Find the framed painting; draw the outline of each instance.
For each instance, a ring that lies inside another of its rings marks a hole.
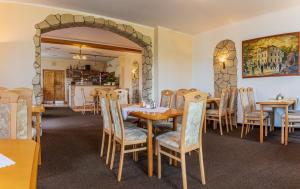
[[[242,77],[245,78],[261,77],[282,76],[292,76],[299,75],[299,31],[294,33],[289,33],[271,36],[259,38],[248,40],[242,42]]]

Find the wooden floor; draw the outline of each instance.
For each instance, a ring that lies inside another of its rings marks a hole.
[[[39,170],[38,188],[43,189],[107,189],[121,188],[128,189],[156,189],[181,188],[181,171],[180,167],[172,167],[168,165],[168,160],[163,158],[162,173],[162,178],[160,181],[156,175],[156,157],[154,160],[154,175],[151,179],[147,177],[147,158],[146,153],[142,154],[140,159],[137,163],[133,161],[130,155],[127,155],[124,164],[122,182],[117,184],[116,175],[117,171],[118,157],[116,157],[115,167],[112,173],[105,164],[105,160],[99,158],[101,135],[101,117],[90,114],[84,116],[80,113],[75,113],[67,108],[49,108],[43,118],[42,155],[43,159],[43,163]],[[210,129],[204,137],[204,162],[206,173],[206,181],[207,185],[203,187],[200,182],[200,177],[198,167],[198,159],[196,154],[187,157],[187,162],[188,188],[230,189],[237,188],[270,188],[274,189],[293,188],[300,188],[300,132],[297,132],[290,137],[291,141],[287,147],[280,145],[280,131],[277,131],[265,140],[267,141],[263,144],[259,144],[259,134],[257,129],[252,132],[250,136],[243,140],[239,138],[240,127],[233,132],[220,137],[219,132]]]

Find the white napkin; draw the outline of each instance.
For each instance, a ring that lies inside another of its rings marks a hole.
[[[123,119],[126,120],[130,112],[136,112],[140,111],[138,112],[154,113],[162,113],[166,112],[169,108],[163,107],[159,107],[152,109],[148,108],[144,108],[137,106],[127,106],[129,107],[124,107],[122,110]]]
[[[5,168],[3,167],[14,165],[15,163],[15,162],[2,154],[0,154],[0,168]]]

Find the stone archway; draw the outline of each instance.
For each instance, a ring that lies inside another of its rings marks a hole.
[[[229,40],[224,40],[220,42],[219,42],[216,47],[214,53],[214,65],[213,63],[214,69],[214,94],[215,96],[219,96],[221,95],[221,91],[223,88],[230,87],[237,87],[237,60],[235,44],[233,41]]]
[[[52,14],[48,16],[47,15],[46,19],[35,25],[36,33],[34,37],[35,51],[35,61],[34,63],[35,75],[32,82],[35,98],[37,104],[41,104],[43,100],[43,92],[41,88],[41,35],[47,32],[59,29],[74,27],[90,27],[104,29],[120,35],[134,42],[143,48],[142,53],[142,100],[148,100],[152,99],[152,58],[153,60],[152,45],[151,38],[135,30],[132,26],[124,24],[119,24],[111,20],[102,18],[101,17],[87,16],[67,14],[60,14],[52,15]]]

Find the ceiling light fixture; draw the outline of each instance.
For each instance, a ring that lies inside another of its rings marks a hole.
[[[84,55],[82,55],[82,51],[81,47],[83,46],[80,46],[79,53],[78,53],[72,56],[74,57],[71,58],[78,60],[85,60],[88,58]]]

